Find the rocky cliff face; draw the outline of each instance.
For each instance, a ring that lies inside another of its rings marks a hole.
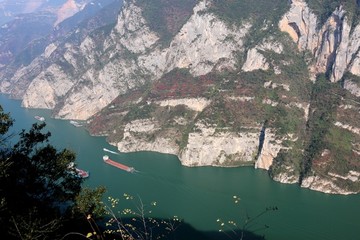
[[[13,68],[14,75],[2,72],[1,90],[22,98],[24,107],[52,109],[56,118],[88,120],[90,133],[97,135],[106,135],[109,141],[124,152],[149,150],[178,155],[182,164],[188,166],[235,166],[250,165],[268,170],[274,180],[289,183],[299,183],[304,187],[325,192],[346,194],[360,192],[360,185],[358,175],[360,171],[358,106],[359,98],[360,54],[360,26],[349,21],[347,12],[340,4],[323,23],[319,24],[318,17],[304,0],[294,0],[288,6],[282,1],[258,3],[284,11],[280,18],[267,11],[258,19],[245,18],[241,19],[228,18],[239,3],[227,1],[219,7],[217,0],[189,1],[179,4],[169,0],[164,2],[156,8],[151,8],[146,1],[126,1],[118,16],[116,23],[96,30],[83,32],[79,28],[68,39],[53,42],[47,46],[42,54],[27,65]]]
[[[319,73],[331,72],[331,81],[339,81],[343,76],[346,71],[359,75],[358,71],[359,67],[359,49],[360,43],[359,39],[360,35],[360,24],[352,28],[345,11],[341,5],[336,9],[321,27],[318,26],[318,18],[311,10],[304,0],[293,0],[291,6],[290,11],[285,14],[279,23],[280,30],[288,33],[301,51],[310,51],[314,60],[309,66],[311,72],[314,76]]]
[[[120,94],[144,84],[145,80],[153,80],[172,69],[185,67],[190,65],[190,71],[194,76],[203,75],[211,71],[215,65],[227,67],[233,67],[235,59],[233,55],[234,49],[241,49],[242,41],[248,29],[248,25],[235,29],[229,29],[220,21],[210,14],[201,16],[197,14],[207,6],[205,2],[199,3],[194,9],[194,14],[175,37],[168,48],[162,49],[156,44],[159,40],[158,35],[150,30],[141,14],[142,10],[132,2],[126,4],[119,16],[119,18],[108,39],[104,39],[104,48],[99,55],[94,56],[97,41],[88,36],[78,47],[69,44],[62,49],[63,62],[54,65],[50,66],[39,75],[35,77],[31,84],[24,94],[22,104],[26,107],[55,109],[56,99],[67,94],[65,101],[58,105],[59,109],[56,114],[57,117],[84,120],[88,118],[106,106]],[[63,63],[68,64],[67,69],[81,70],[79,84],[73,83],[69,80],[61,82],[61,79],[71,79],[72,72],[66,71],[61,71]],[[102,59],[110,59],[99,71],[93,71],[97,64],[93,59],[99,58],[103,53]],[[61,85],[52,86],[45,72],[56,75]],[[120,58],[116,55],[128,52],[140,55],[133,58],[132,56]],[[36,90],[42,88],[49,89],[44,92]],[[83,67],[89,68],[87,72]],[[82,61],[81,66],[78,60]]]
[[[297,45],[299,50],[304,52],[308,51],[310,59],[308,66],[313,80],[318,73],[326,73],[329,77],[330,81],[335,82],[344,81],[344,88],[348,90],[351,94],[341,100],[345,102],[352,102],[345,108],[350,108],[357,109],[358,101],[352,97],[358,97],[357,92],[357,81],[355,76],[359,76],[358,70],[359,46],[359,25],[353,25],[349,20],[347,12],[342,5],[338,6],[326,20],[322,26],[319,26],[318,16],[314,14],[305,1],[299,0],[293,0],[289,11],[283,17],[279,23],[279,28],[283,31],[288,33],[292,39]],[[339,181],[343,180],[352,181],[347,178],[340,175],[335,175],[327,170],[325,175],[323,171],[326,167],[318,165],[318,161],[325,165],[329,159],[324,160],[325,157],[333,158],[334,151],[341,151],[338,149],[324,149],[323,153],[319,156],[315,158],[316,165],[312,167],[312,173],[302,181],[301,186],[320,191],[347,194],[357,192],[351,189],[342,189],[339,185]],[[345,129],[353,133],[352,139],[356,142],[359,138],[359,133],[356,131],[358,124],[349,119],[345,120],[350,124],[343,124],[337,121],[332,123],[338,128]],[[350,163],[342,174],[350,176],[352,173]],[[344,119],[344,112],[338,108],[336,118]],[[355,159],[359,158],[356,148],[354,144],[350,153],[354,154]],[[355,112],[347,111],[351,115],[356,114]],[[277,179],[285,182],[288,180],[279,178]],[[354,74],[349,78],[349,73]],[[354,182],[358,182],[355,178]],[[338,138],[337,141],[342,141]],[[344,161],[345,158],[339,161]]]
[[[68,20],[73,23],[81,22],[81,28],[68,27],[66,22],[65,27],[60,27],[47,37],[45,43],[50,39],[57,39],[45,47],[39,46],[45,50],[36,57],[28,64],[19,58],[0,71],[3,80],[0,85],[1,91],[11,94],[12,97],[23,99],[23,106],[27,107],[31,107],[52,109],[56,106],[63,104],[65,94],[66,94],[75,87],[77,82],[81,81],[80,76],[86,72],[87,68],[91,68],[99,58],[97,54],[94,50],[95,46],[94,39],[87,37],[89,33],[102,26],[106,25],[115,20],[117,13],[116,7],[120,7],[119,3],[115,4],[109,5],[110,9],[105,9],[106,15],[95,8],[87,7],[84,16],[74,16],[75,20]],[[30,44],[20,55],[28,54],[34,46]],[[99,40],[103,36],[103,32],[96,36]],[[66,38],[59,33],[67,34]],[[44,89],[44,91],[38,91],[38,89]],[[94,12],[89,13],[89,9]],[[86,18],[87,14],[91,17]],[[60,37],[55,37],[60,34]]]

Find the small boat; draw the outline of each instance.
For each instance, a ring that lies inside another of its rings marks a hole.
[[[74,162],[71,162],[68,166],[69,169],[71,169],[71,173],[81,178],[85,178],[89,177],[89,172],[87,171],[85,171],[81,169],[74,167],[75,166]]]
[[[75,168],[75,169],[77,176],[82,177],[80,178],[85,178],[89,177],[89,172],[87,171],[85,171],[81,169]]]
[[[70,123],[71,124],[76,127],[80,127],[83,125],[81,123],[71,120]]]
[[[39,121],[45,121],[45,118],[41,116],[35,116],[34,118],[38,120]]]

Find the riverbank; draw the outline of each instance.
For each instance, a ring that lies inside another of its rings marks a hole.
[[[83,128],[75,128],[67,121],[51,118],[51,112],[44,110],[25,109],[20,107],[20,101],[7,99],[4,95],[0,95],[0,102],[16,121],[13,130],[15,134],[23,129],[27,129],[36,121],[33,117],[37,115],[46,117],[46,130],[52,133],[50,140],[57,148],[69,148],[77,153],[77,166],[90,172],[91,176],[83,184],[90,187],[103,186],[107,187],[107,195],[119,199],[119,210],[134,206],[133,202],[125,201],[122,194],[126,193],[139,198],[150,208],[152,202],[157,201],[156,207],[152,208],[152,216],[169,219],[175,215],[189,224],[195,229],[202,232],[218,232],[220,228],[217,218],[226,223],[232,220],[242,227],[247,216],[254,217],[269,206],[277,206],[279,210],[265,215],[257,220],[249,230],[265,236],[267,240],[319,240],[356,239],[360,234],[360,224],[357,218],[360,214],[360,195],[350,195],[346,196],[325,194],[302,188],[296,185],[280,184],[270,179],[266,171],[256,170],[252,167],[230,168],[207,167],[195,168],[183,167],[176,156],[151,152],[121,153],[117,155],[110,155],[113,159],[129,166],[133,166],[140,173],[132,174],[113,167],[103,162],[104,148],[114,151],[118,150],[106,142],[105,137],[93,137]],[[241,198],[236,205],[233,199],[234,195]],[[269,225],[269,229],[263,229],[264,225]]]

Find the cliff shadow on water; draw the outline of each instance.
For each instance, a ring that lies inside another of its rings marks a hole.
[[[231,239],[254,240],[266,240],[265,236],[255,234],[255,233],[245,230],[237,230],[229,228],[229,230],[223,231],[220,230],[216,231],[201,231],[196,229],[191,225],[185,222],[180,221],[178,222],[172,222],[172,220],[160,218],[149,218],[146,224],[147,230],[144,232],[144,224],[142,218],[129,218],[118,219],[121,226],[126,226],[125,232],[122,234],[129,236],[130,235],[138,239],[152,239],[175,240],[227,240]],[[100,229],[105,230],[110,234],[105,235],[103,239],[122,239],[120,234],[116,231],[120,228],[115,224],[109,226],[109,222],[115,223],[114,219],[107,218],[102,220],[99,224]],[[71,239],[84,239],[79,236],[72,236]],[[263,227],[267,229],[267,226]]]

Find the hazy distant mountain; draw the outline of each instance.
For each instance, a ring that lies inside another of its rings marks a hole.
[[[0,25],[1,25],[6,22],[13,20],[14,18],[20,14],[31,13],[38,11],[55,11],[65,3],[68,1],[66,0],[4,0],[0,2]]]
[[[0,2],[0,5],[8,9],[15,9],[12,12],[12,20],[2,25],[0,29],[0,65],[8,64],[12,62],[16,56],[21,61],[17,64],[25,64],[42,52],[48,43],[54,40],[58,37],[64,37],[70,30],[74,28],[83,21],[94,16],[104,7],[105,7],[116,0],[65,0],[39,0],[41,1],[34,0],[30,1],[8,1]]]

